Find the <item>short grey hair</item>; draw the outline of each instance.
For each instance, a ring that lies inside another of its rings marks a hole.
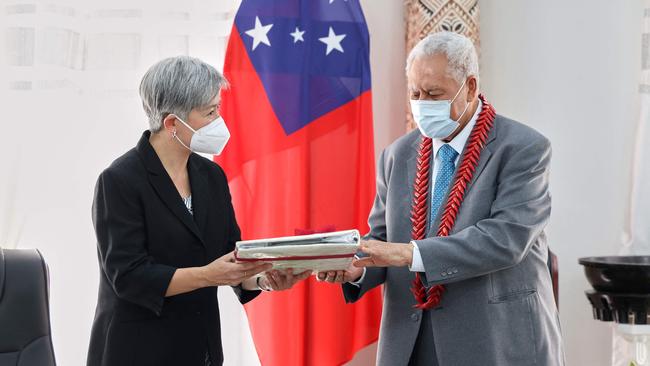
[[[479,69],[477,52],[471,40],[463,35],[457,33],[445,31],[431,34],[426,37],[416,44],[409,54],[406,63],[406,71],[408,72],[413,62],[416,58],[438,54],[446,55],[448,62],[448,74],[459,83],[462,83],[467,77],[472,76],[479,78]]]
[[[150,68],[145,74],[140,84],[139,91],[143,106],[148,118],[151,133],[159,132],[163,127],[162,121],[168,114],[174,114],[186,121],[188,115],[194,108],[207,106],[212,99],[217,96],[222,87],[227,87],[227,81],[214,67],[196,58],[185,56],[178,56],[161,60]]]

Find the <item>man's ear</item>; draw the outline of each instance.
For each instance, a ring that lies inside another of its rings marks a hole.
[[[478,81],[476,77],[472,75],[473,76],[469,76],[467,83],[468,87],[468,97],[467,102],[471,102],[472,100],[478,96]]]

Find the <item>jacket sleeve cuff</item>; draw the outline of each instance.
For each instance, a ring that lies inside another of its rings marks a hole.
[[[246,290],[240,285],[232,287],[241,304],[245,304],[257,297],[261,292],[260,290]]]
[[[350,284],[360,288],[363,281],[366,275],[367,270],[366,269],[364,266],[363,271],[363,272],[360,278],[356,281],[349,282]]]

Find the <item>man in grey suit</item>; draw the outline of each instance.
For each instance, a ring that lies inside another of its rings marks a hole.
[[[500,366],[509,365],[565,365],[558,315],[547,265],[548,250],[545,232],[551,210],[551,199],[548,187],[551,150],[549,140],[531,128],[494,113],[487,101],[478,92],[478,60],[472,41],[460,35],[444,32],[430,35],[419,43],[409,55],[406,68],[413,116],[419,128],[400,138],[382,152],[378,163],[376,200],[369,218],[370,232],[362,244],[363,255],[346,271],[319,273],[319,279],[342,284],[346,301],[353,302],[375,287],[384,284],[384,301],[378,353],[378,365]],[[428,137],[431,159],[427,160],[425,141]],[[470,177],[464,184],[459,169]],[[426,294],[415,301],[418,288]],[[421,223],[421,238],[414,237]],[[461,200],[450,203],[449,195]],[[450,228],[448,233],[441,229],[443,224]]]

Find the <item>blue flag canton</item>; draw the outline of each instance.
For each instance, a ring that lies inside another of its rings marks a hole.
[[[355,99],[370,88],[369,34],[359,0],[243,0],[235,19],[235,24],[252,63],[263,85],[272,107],[286,134],[290,135],[325,114]]]

